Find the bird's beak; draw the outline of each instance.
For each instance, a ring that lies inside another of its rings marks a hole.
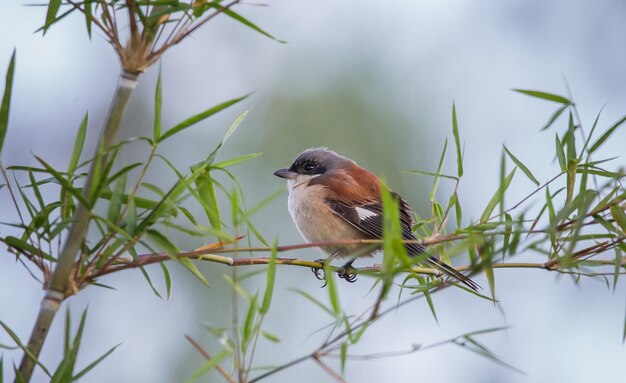
[[[291,171],[287,168],[283,168],[276,171],[273,174],[278,177],[286,179],[295,179],[297,175],[297,173]]]

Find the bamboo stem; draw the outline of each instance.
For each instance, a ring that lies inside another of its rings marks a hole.
[[[34,357],[38,358],[55,315],[66,296],[66,288],[74,263],[76,256],[80,249],[87,233],[91,216],[91,206],[79,204],[76,209],[68,236],[59,257],[45,294],[42,300],[39,312],[28,343],[28,349]],[[99,180],[93,176],[97,169],[103,169],[108,159],[108,150],[113,144],[120,126],[121,120],[131,94],[137,83],[137,75],[128,73],[122,71],[99,142],[95,158],[92,162],[83,189],[83,194],[88,202],[92,202],[91,191]],[[24,382],[30,382],[36,361],[25,354],[21,361],[19,370]]]

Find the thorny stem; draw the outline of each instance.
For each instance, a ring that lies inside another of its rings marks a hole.
[[[67,284],[74,265],[74,261],[82,245],[87,233],[91,216],[90,207],[79,204],[74,215],[68,236],[59,257],[45,294],[42,300],[39,312],[28,343],[28,348],[34,357],[38,358],[55,315],[66,295]],[[96,159],[92,162],[83,189],[83,194],[87,201],[91,201],[91,191],[99,179],[94,177],[94,173],[103,168],[108,158],[108,150],[112,145],[119,129],[122,117],[130,96],[137,83],[137,75],[122,72],[99,142]],[[21,361],[19,370],[24,382],[30,382],[36,360],[24,354]]]

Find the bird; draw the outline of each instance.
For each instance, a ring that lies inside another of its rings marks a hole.
[[[295,225],[302,237],[309,243],[332,242],[346,240],[383,239],[383,206],[381,198],[381,187],[385,187],[377,176],[360,166],[356,162],[325,147],[315,147],[305,150],[299,154],[290,167],[277,170],[273,175],[287,180],[288,190],[288,210]],[[380,244],[351,243],[319,247],[328,255],[328,261],[338,258],[349,259],[339,271],[339,276],[349,282],[356,281],[356,275],[348,272],[356,258],[371,256],[381,248]],[[414,221],[412,208],[399,194],[388,190],[399,205],[399,215],[403,239],[413,243],[404,243],[408,256],[416,256],[424,253],[425,249],[412,232]],[[430,255],[423,262],[445,274],[450,276],[475,291],[480,287],[472,280],[455,269]]]

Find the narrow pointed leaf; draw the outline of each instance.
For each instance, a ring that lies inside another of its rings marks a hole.
[[[243,24],[248,27],[265,36],[280,43],[285,43],[285,41],[279,40],[270,34],[239,14],[235,12],[230,9],[223,9],[223,13]]]
[[[171,277],[168,269],[166,265],[162,262],[158,263],[160,264],[164,277],[164,281],[166,286],[167,299],[169,300],[171,295]]]
[[[566,160],[565,153],[562,142],[561,142],[557,133],[555,136],[556,144],[556,154],[559,164],[561,171],[565,172],[566,170]]]
[[[483,223],[487,222],[496,206],[502,201],[502,197],[504,193],[508,188],[513,178],[517,168],[516,166],[503,181],[499,188],[489,202],[481,217],[480,222]]]
[[[92,1],[94,0],[85,0],[84,5],[84,11],[86,26],[89,38],[91,39],[92,25],[93,20],[92,5]]]
[[[79,126],[78,131],[75,138],[72,152],[68,166],[67,175],[68,173],[68,179],[72,176],[77,168],[84,145],[88,124],[88,113],[86,113],[81,122]]]
[[[214,356],[204,364],[197,370],[195,371],[187,381],[187,383],[190,383],[195,381],[199,378],[212,370],[227,357],[231,354],[232,350],[227,349],[220,352]]]
[[[573,102],[567,98],[562,96],[535,90],[513,89],[515,91],[533,97],[537,98],[569,105]]]
[[[173,127],[167,131],[159,138],[158,142],[161,142],[168,138],[197,123],[211,116],[248,97],[249,94],[244,96],[233,99],[219,104],[204,111],[185,120]]]
[[[614,205],[610,207],[610,211],[612,216],[623,232],[626,234],[626,213],[625,215],[623,208],[618,205]]]
[[[431,172],[418,170],[403,170],[402,172],[404,173],[411,174],[428,176],[439,177],[453,180],[458,181],[459,179],[458,177],[444,174],[439,174]]]
[[[263,153],[253,153],[241,156],[214,164],[212,167],[219,168],[223,168],[236,165],[250,160],[258,157]]]
[[[47,10],[45,24],[43,29],[45,34],[47,30],[56,20],[56,16],[58,12],[62,2],[62,0],[50,0],[49,5]]]
[[[326,288],[328,292],[331,306],[332,307],[334,316],[338,318],[341,313],[341,308],[339,302],[339,298],[334,278],[334,273],[330,264],[326,263],[324,266],[325,279],[327,282]]]
[[[507,154],[511,159],[533,183],[538,186],[540,185],[540,182],[536,179],[532,173],[518,158],[514,156],[506,146],[504,146],[504,149]]]
[[[437,189],[440,176],[443,166],[446,154],[447,148],[447,138],[444,143],[444,145],[440,158],[437,170],[431,191],[429,195],[429,200],[434,202],[435,198],[435,194]]]
[[[159,142],[161,135],[162,108],[162,85],[161,68],[159,68],[157,83],[155,92],[154,111],[153,142]]]
[[[263,300],[261,306],[259,310],[260,314],[266,314],[269,310],[271,303],[273,295],[275,282],[276,272],[277,245],[277,241],[275,241],[270,255],[270,259],[268,265],[267,275],[266,280],[266,286]]]
[[[1,154],[4,141],[7,133],[12,89],[13,79],[15,67],[15,62],[16,52],[14,49],[6,74],[4,93],[0,107],[0,152]]]
[[[593,153],[614,133],[616,129],[620,127],[625,121],[626,123],[626,116],[624,116],[605,131],[591,146],[589,150],[589,153]]]
[[[453,103],[452,115],[453,129],[453,134],[456,148],[457,158],[457,174],[459,178],[463,176],[463,162],[461,145],[460,140],[457,120],[456,109],[455,103]]]
[[[569,106],[569,104],[564,104],[564,105],[560,107],[554,112],[550,118],[546,123],[541,129],[541,131],[547,130],[547,129],[551,127],[558,118]]]
[[[83,377],[86,374],[115,351],[117,347],[118,347],[122,344],[121,343],[116,345],[110,349],[104,354],[91,363],[72,378],[72,381],[76,381]]]
[[[300,295],[306,299],[313,303],[319,307],[324,311],[329,314],[329,315],[334,316],[333,310],[325,305],[320,301],[307,292],[303,290],[299,289],[289,289],[292,291]]]

